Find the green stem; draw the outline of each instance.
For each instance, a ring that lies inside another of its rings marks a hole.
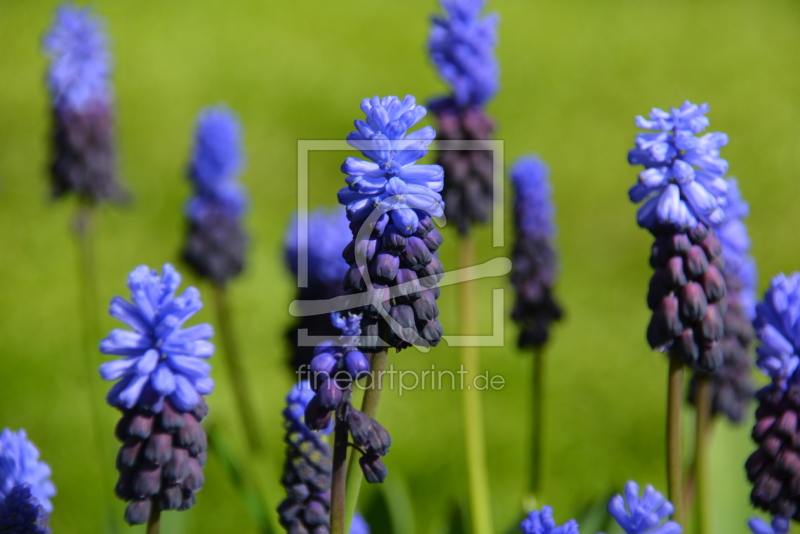
[[[370,387],[366,388],[362,402],[361,411],[371,418],[376,420],[382,388],[382,380],[387,366],[388,354],[386,350],[372,355],[371,360],[371,378]],[[350,460],[347,475],[346,508],[346,532],[350,532],[352,521],[357,507],[358,499],[363,478],[363,473],[358,462],[358,455],[353,453]]]
[[[334,440],[333,463],[333,468],[331,488],[331,534],[344,534],[346,531],[346,507],[347,473],[348,469],[346,459],[347,455],[348,443],[349,429],[345,421],[339,418],[337,413],[336,420]]]
[[[161,510],[155,498],[152,501],[151,513],[148,519],[146,530],[146,534],[159,534],[160,530],[160,520]]]
[[[532,401],[532,407],[531,414],[532,420],[531,479],[531,485],[530,490],[534,499],[539,499],[541,490],[542,470],[543,419],[543,411],[544,357],[542,347],[534,349],[533,360]]]
[[[492,534],[492,525],[489,486],[486,462],[486,453],[484,431],[484,422],[481,392],[467,383],[462,389],[462,398],[470,509],[472,532],[476,534]],[[462,330],[473,335],[476,329],[475,302],[473,283],[463,282],[459,285],[460,309],[460,323]],[[479,374],[480,370],[478,347],[464,345],[461,352],[463,372],[471,379]],[[471,236],[462,236],[459,245],[459,269],[470,267],[475,264],[475,245]]]
[[[710,534],[713,530],[713,517],[711,511],[711,490],[709,457],[712,433],[711,414],[712,386],[710,378],[704,374],[698,374],[696,405],[695,464],[695,476],[697,487],[697,505],[699,529],[698,534]]]
[[[682,480],[682,462],[681,411],[683,398],[683,364],[677,355],[670,353],[668,380],[667,424],[667,462],[668,496],[674,507],[673,520],[685,528],[683,509]]]
[[[257,420],[251,400],[250,392],[241,361],[231,322],[227,291],[226,286],[214,284],[214,295],[218,322],[220,330],[220,337],[224,348],[225,358],[230,376],[233,383],[235,400],[250,450],[253,456],[260,456],[264,453],[263,445],[257,430]]]

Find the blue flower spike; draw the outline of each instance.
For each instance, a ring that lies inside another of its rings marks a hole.
[[[674,506],[649,484],[645,489],[644,494],[639,498],[639,487],[634,481],[630,481],[625,486],[624,495],[617,494],[608,502],[608,512],[627,534],[679,534],[683,531],[678,523],[668,520],[674,510]]]
[[[553,516],[553,509],[549,506],[544,506],[541,511],[535,510],[530,512],[520,525],[522,534],[580,534],[578,523],[572,518],[566,523],[560,526],[556,526],[556,522]]]
[[[701,222],[712,229],[724,222],[727,186],[724,177],[728,169],[728,162],[720,157],[720,149],[728,144],[728,136],[723,133],[708,133],[698,137],[710,124],[706,115],[709,110],[708,104],[696,105],[687,101],[679,108],[671,108],[669,112],[654,107],[648,120],[642,116],[636,117],[636,124],[641,128],[655,131],[636,135],[635,147],[629,151],[628,160],[631,165],[642,165],[646,169],[639,174],[639,182],[629,189],[630,200],[635,203],[644,202],[638,212],[637,220],[640,226],[656,233],[666,228],[673,230],[689,230]]]
[[[763,519],[755,517],[748,520],[748,525],[753,534],[788,534],[790,527],[790,520],[784,517],[774,517],[770,523],[765,522]]]
[[[39,451],[29,439],[24,429],[15,432],[7,428],[0,433],[0,506],[5,501],[16,487],[27,484],[29,493],[47,514],[52,513],[53,507],[50,500],[56,493],[55,487],[50,479],[51,471],[49,465],[39,459]]]

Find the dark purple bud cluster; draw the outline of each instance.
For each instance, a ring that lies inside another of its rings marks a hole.
[[[436,301],[440,294],[439,282],[445,274],[437,251],[443,240],[431,217],[422,211],[416,210],[420,222],[411,235],[405,235],[392,223],[387,213],[381,215],[371,232],[362,228],[363,221],[352,222],[350,226],[354,236],[343,252],[344,259],[350,265],[344,280],[345,293],[359,299],[367,297],[369,303],[350,308],[362,315],[361,326],[362,336],[361,349],[366,352],[378,352],[384,349],[379,334],[385,331],[387,335],[385,341],[397,351],[415,345],[428,347],[438,345],[443,333]]]
[[[553,295],[553,285],[556,272],[556,253],[548,239],[537,242],[527,240],[518,240],[515,245],[513,255],[513,268],[511,281],[516,291],[517,298],[511,316],[521,326],[518,341],[519,347],[541,347],[547,341],[551,324],[562,318],[562,310]]]
[[[53,108],[53,145],[51,167],[51,190],[54,197],[59,198],[68,193],[72,192],[85,202],[94,203],[101,201],[123,201],[127,199],[127,194],[116,180],[116,160],[115,156],[112,113],[109,103],[98,101],[79,111],[67,108]]]
[[[688,232],[674,232],[658,235],[653,245],[650,264],[656,271],[651,279],[647,300],[648,306],[653,312],[647,331],[647,339],[653,349],[677,354],[685,364],[704,371],[713,371],[722,364],[723,355],[720,343],[724,334],[723,318],[727,307],[725,280],[723,276],[724,264],[720,242],[706,226],[701,223]]]
[[[232,217],[226,212],[222,210],[208,210],[202,219],[193,219],[189,221],[189,228],[183,250],[184,261],[194,269],[198,275],[209,279],[216,284],[223,285],[230,279],[238,275],[243,271],[248,243],[247,235],[241,225],[240,220]]]
[[[773,384],[761,389],[756,395],[759,405],[756,411],[756,422],[751,435],[758,445],[758,449],[749,457],[745,465],[748,478],[754,485],[751,495],[752,504],[777,516],[790,517],[800,521],[800,433],[797,420],[800,416],[800,386],[791,383],[785,391],[781,386]]]
[[[207,435],[200,423],[209,411],[201,395],[199,402],[191,412],[180,412],[168,399],[164,403],[163,410],[157,414],[144,409],[123,410],[123,415],[116,428],[116,436],[123,444],[117,456],[117,468],[120,474],[116,489],[117,497],[128,502],[124,518],[130,524],[142,524],[146,522],[154,505],[163,510],[187,510],[195,504],[195,492],[201,491],[204,481],[203,468],[206,462]]]
[[[447,178],[443,194],[445,205],[445,211],[448,222],[455,224],[461,234],[466,235],[473,224],[487,222],[491,214],[493,198],[493,154],[491,150],[440,150],[436,162],[443,168]],[[495,125],[481,107],[457,107],[451,99],[446,99],[432,103],[430,107],[438,119],[438,139],[446,141],[458,140],[475,141],[491,140]]]
[[[723,320],[725,335],[720,344],[723,356],[723,364],[713,372],[708,374],[711,380],[712,392],[712,411],[713,415],[722,414],[735,423],[741,423],[748,412],[748,408],[754,397],[755,388],[751,375],[753,364],[750,348],[755,338],[755,333],[743,307],[740,303],[734,301],[729,303],[728,308]],[[697,371],[690,382],[689,401],[694,405],[699,371]],[[734,291],[730,284],[727,289]],[[726,283],[730,280],[726,274]]]

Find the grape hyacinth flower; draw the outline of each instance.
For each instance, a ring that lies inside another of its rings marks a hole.
[[[428,44],[431,59],[442,77],[451,87],[451,95],[436,100],[429,104],[439,123],[440,140],[455,140],[482,141],[491,139],[495,124],[483,108],[499,89],[499,69],[494,50],[496,45],[498,18],[496,14],[481,16],[485,0],[441,0],[444,17],[434,17]],[[487,222],[490,213],[493,195],[493,159],[491,150],[442,150],[437,161],[445,170],[448,180],[444,193],[448,219],[456,225],[462,235],[467,234],[471,224]]]
[[[53,129],[52,157],[50,178],[53,197],[58,198],[72,191],[83,203],[92,204],[104,200],[121,201],[128,196],[116,180],[116,166],[113,107],[110,79],[111,68],[103,22],[94,16],[90,9],[66,4],[58,8],[54,23],[44,38],[43,46],[50,61],[47,76],[47,86],[50,94]]]
[[[788,519],[783,517],[774,517],[770,523],[767,523],[760,518],[756,518],[754,517],[748,521],[748,525],[753,534],[788,534],[790,527],[790,523]]]
[[[534,156],[523,156],[513,165],[510,174],[515,193],[514,202],[514,220],[516,229],[511,280],[518,295],[511,317],[520,325],[519,348],[530,347],[539,348],[546,343],[551,323],[561,318],[562,312],[552,294],[557,268],[557,254],[552,243],[555,231],[554,216],[554,207],[551,200],[551,189],[548,179],[549,170],[541,160]]]
[[[361,454],[359,463],[367,481],[371,483],[381,483],[389,473],[381,458],[388,453],[392,439],[384,427],[364,413],[354,408],[350,402],[352,394],[353,382],[370,374],[370,363],[359,347],[361,316],[352,314],[344,315],[334,312],[331,316],[332,324],[343,333],[338,342],[323,342],[315,349],[315,356],[311,363],[312,376],[311,385],[315,395],[308,403],[305,412],[305,423],[311,430],[319,430],[328,428],[335,414],[336,425],[343,425]]]
[[[311,431],[305,423],[305,411],[314,394],[308,381],[302,381],[293,387],[287,397],[287,406],[283,412],[286,431],[285,441],[287,446],[282,483],[286,489],[287,497],[278,508],[281,524],[289,533],[308,532],[318,532],[322,534],[330,532],[330,492],[332,465],[331,450],[323,436],[331,433],[332,425],[323,428],[321,432]]]
[[[355,120],[356,130],[347,136],[348,144],[358,149],[369,161],[352,157],[347,158],[342,166],[347,185],[338,192],[339,203],[345,205],[353,238],[342,253],[349,266],[344,278],[345,295],[353,295],[353,311],[363,314],[361,328],[365,341],[360,348],[369,353],[382,351],[379,335],[382,324],[388,324],[388,339],[383,340],[399,351],[413,345],[436,346],[443,335],[436,302],[440,292],[438,283],[445,273],[436,251],[443,241],[431,218],[443,216],[443,203],[439,192],[443,186],[443,169],[437,165],[421,165],[416,162],[425,155],[436,134],[430,126],[407,134],[410,128],[425,116],[426,108],[416,105],[414,97],[406,96],[402,101],[395,96],[376,98],[362,100],[361,108],[367,121]]]
[[[0,533],[5,534],[52,534],[49,524],[49,516],[36,498],[32,495],[32,486],[27,483],[14,486],[4,500],[0,500]]]
[[[722,257],[725,263],[724,277],[727,289],[727,310],[723,318],[724,334],[721,344],[723,363],[717,370],[709,374],[712,388],[712,413],[724,415],[735,424],[742,421],[753,398],[755,389],[751,376],[753,364],[749,349],[756,336],[751,323],[755,315],[755,288],[757,278],[754,259],[750,255],[751,244],[743,219],[749,215],[749,205],[742,199],[736,180],[728,179],[727,205],[723,208],[727,219],[717,230],[716,234],[722,246]],[[691,403],[695,403],[699,374],[695,373],[691,382],[689,397]]]
[[[285,236],[284,245],[285,262],[291,273],[298,276],[298,259],[301,255],[307,258],[307,286],[298,288],[298,301],[313,301],[330,299],[343,294],[342,280],[349,267],[342,257],[342,252],[350,241],[349,223],[343,207],[331,210],[317,209],[308,214],[308,226],[306,235],[300,235],[298,224],[298,214],[294,214]],[[291,368],[305,379],[314,353],[314,347],[300,345],[299,340],[299,330],[306,329],[309,336],[320,336],[335,337],[340,333],[331,323],[330,314],[322,314],[301,316],[286,334],[293,352],[290,364]]]
[[[27,489],[18,491],[4,510],[10,511],[26,502],[30,502],[42,507],[45,513],[52,513],[53,507],[50,499],[56,494],[55,485],[50,481],[51,469],[45,462],[39,460],[39,452],[35,445],[28,440],[25,430],[21,429],[16,433],[7,428],[0,433],[0,506],[11,497],[15,489],[24,485]]]
[[[719,149],[729,142],[727,136],[721,133],[710,133],[697,137],[710,124],[705,115],[709,109],[708,104],[696,105],[687,101],[679,108],[673,108],[668,112],[654,108],[649,119],[637,116],[636,125],[657,133],[641,133],[636,136],[635,147],[629,151],[628,158],[631,165],[644,165],[637,184],[630,188],[629,195],[633,203],[645,202],[638,210],[638,224],[656,236],[649,264],[656,270],[651,280],[647,301],[653,313],[647,332],[647,339],[653,349],[675,354],[686,364],[703,371],[714,371],[722,362],[721,340],[723,336],[723,318],[727,306],[722,247],[712,230],[725,220],[727,183],[723,177],[727,170],[727,162],[719,157]]]
[[[649,484],[645,489],[644,494],[639,498],[639,487],[634,481],[630,481],[625,486],[624,495],[617,494],[609,501],[607,509],[609,513],[624,531],[627,534],[680,534],[682,530],[681,525],[668,519],[674,513],[674,506]]]
[[[123,412],[116,429],[116,437],[123,443],[117,458],[117,468],[120,474],[116,489],[118,497],[128,502],[124,518],[131,524],[143,524],[155,510],[187,510],[195,504],[195,495],[202,487],[204,480],[202,469],[206,461],[207,437],[201,423],[209,411],[203,396],[212,393],[214,383],[210,376],[211,367],[205,360],[212,356],[215,347],[208,341],[214,333],[207,323],[182,329],[183,324],[202,307],[199,291],[192,286],[176,297],[181,277],[171,265],[164,264],[161,275],[145,266],[139,266],[129,275],[128,282],[132,303],[116,296],[111,300],[109,314],[134,330],[115,329],[100,344],[101,353],[125,357],[100,365],[100,374],[104,380],[117,381],[107,395],[107,403]]]
[[[762,302],[757,305],[754,326],[761,345],[757,348],[757,367],[771,379],[771,383],[757,392],[756,422],[751,435],[759,448],[750,456],[745,464],[748,478],[754,484],[750,499],[754,505],[774,515],[800,520],[800,444],[796,438],[800,413],[800,374],[798,368],[800,356],[800,272],[788,277],[782,274],[773,278]]]
[[[572,518],[566,523],[558,527],[553,517],[553,509],[549,506],[544,506],[541,511],[535,510],[531,511],[526,518],[519,526],[523,534],[580,534],[577,522]]]
[[[193,195],[185,208],[189,226],[183,253],[184,260],[200,275],[221,286],[243,271],[248,238],[240,222],[247,205],[246,193],[237,179],[243,165],[241,128],[234,114],[225,107],[220,106],[204,109],[197,119],[193,152],[188,173],[193,189]]]
[[[353,518],[350,530],[350,534],[371,534],[371,530],[369,525],[365,519],[360,513],[356,512]]]

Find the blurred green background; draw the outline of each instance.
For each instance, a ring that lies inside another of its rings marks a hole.
[[[723,152],[751,207],[749,225],[763,288],[774,273],[799,268],[800,174],[800,4],[795,0],[535,0],[489,0],[501,17],[499,54],[503,87],[489,108],[499,124],[497,138],[504,141],[507,160],[534,150],[552,166],[562,265],[558,291],[569,316],[555,331],[548,353],[544,501],[554,506],[559,522],[576,515],[587,501],[619,488],[630,478],[666,489],[663,461],[666,358],[649,350],[644,339],[650,234],[638,228],[625,192],[637,176],[624,157],[636,133],[633,116],[688,100],[711,103],[711,130],[728,132],[732,143]],[[285,225],[296,204],[297,139],[342,139],[361,114],[357,105],[364,96],[415,94],[421,102],[445,90],[424,53],[430,14],[438,10],[435,0],[352,0],[347,2],[240,0],[100,0],[94,5],[108,21],[113,44],[121,175],[136,199],[129,208],[103,207],[98,218],[97,255],[100,308],[115,294],[125,294],[125,277],[135,265],[177,262],[184,229],[181,210],[189,189],[184,174],[194,118],[201,106],[226,101],[243,119],[249,163],[243,179],[253,198],[247,226],[254,239],[247,272],[231,287],[236,326],[276,473],[284,456],[280,413],[290,382],[284,336],[294,281],[283,268],[281,246]],[[101,436],[109,456],[116,446],[112,432],[118,414],[102,402],[107,383],[86,391],[78,300],[76,245],[70,231],[75,205],[49,201],[46,174],[49,122],[40,40],[56,2],[41,0],[1,0],[0,15],[0,427],[25,428],[51,467],[58,490],[52,524],[56,533],[103,532],[103,498],[111,494],[90,437],[89,399],[101,412],[107,432]],[[411,532],[444,534],[466,490],[459,392],[429,390],[384,394],[379,418],[392,433],[390,493],[412,500]],[[505,326],[506,347],[482,349],[484,368],[507,379],[505,389],[483,394],[495,531],[504,533],[521,518],[521,497],[526,483],[530,358],[515,349],[515,327]],[[748,429],[719,422],[713,451],[714,505],[718,533],[744,532],[750,510],[743,463],[752,448]],[[164,532],[256,532],[216,455],[210,456],[204,490],[191,512],[166,514]],[[243,450],[230,384],[218,353],[209,421],[227,435],[235,450]],[[313,154],[311,161],[311,206],[332,205],[343,180],[338,169],[343,153]],[[458,351],[442,345],[426,355],[410,349],[391,358],[397,369],[458,368]],[[491,288],[508,286],[503,278],[480,281],[481,334],[491,333]],[[453,287],[444,291],[439,305],[446,333],[460,333]],[[490,228],[478,230],[481,260],[509,253],[511,229],[508,224],[504,249],[492,249]],[[442,254],[447,268],[455,267],[455,232],[446,228]],[[380,494],[372,486],[363,493],[367,508],[379,506]],[[687,409],[686,440],[691,440],[692,418]],[[117,326],[103,315],[102,331]],[[196,320],[214,321],[207,308]],[[185,281],[209,288],[186,274]],[[124,505],[114,501],[119,519]]]

